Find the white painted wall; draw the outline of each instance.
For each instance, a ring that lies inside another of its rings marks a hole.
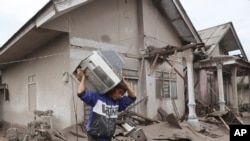
[[[61,129],[75,123],[75,117],[74,104],[77,104],[77,111],[78,121],[82,120],[82,102],[75,96],[77,85],[73,80],[69,79],[68,84],[62,81],[64,72],[71,72],[82,59],[91,51],[96,48],[113,49],[120,53],[125,53],[132,54],[139,57],[138,50],[139,41],[138,36],[138,26],[137,1],[133,0],[122,1],[114,0],[101,0],[92,2],[51,21],[41,26],[44,28],[68,32],[70,36],[66,35],[61,37],[36,51],[27,58],[29,58],[64,52],[69,53],[52,57],[29,61],[16,64],[3,71],[3,83],[8,83],[10,91],[10,102],[4,102],[3,112],[6,113],[3,118],[9,120],[7,121],[27,125],[25,124],[33,120],[33,113],[28,113],[27,96],[27,80],[29,75],[36,75],[37,87],[37,96],[39,110],[44,110],[51,109],[55,111],[54,128]],[[168,21],[159,13],[150,0],[143,0],[143,15],[144,31],[146,36],[143,43],[146,48],[148,44],[158,47],[169,45],[181,46],[179,38]],[[145,87],[141,93],[148,96],[147,104],[142,110],[148,117],[156,117],[158,107],[162,107],[170,113],[173,112],[171,108],[169,108],[171,104],[169,100],[161,100],[156,98],[155,91],[155,79],[154,74],[148,77],[149,69],[151,64],[147,59],[145,62],[143,80]],[[176,104],[180,113],[184,113],[184,81],[178,76],[178,100],[176,100]],[[127,67],[140,70],[141,66],[140,60],[135,58],[131,59],[125,57]],[[175,67],[181,72],[183,72],[182,54],[178,53],[178,63]],[[171,69],[167,64],[156,66],[156,70],[160,68],[164,68]],[[70,47],[72,44],[82,46],[83,48]]]
[[[71,90],[71,85],[63,81],[63,72],[67,72],[69,70],[69,66],[68,39],[66,34],[57,38],[52,42],[42,47],[38,50],[26,57],[26,59],[34,58],[33,60],[12,64],[11,66],[3,70],[3,82],[8,84],[10,99],[9,101],[4,101],[3,114],[4,112],[3,119],[8,122],[22,125],[26,125],[30,122],[34,120],[34,116],[33,112],[29,112],[28,107],[28,78],[31,74],[36,76],[35,82],[37,87],[37,110],[53,110],[54,112],[53,125],[55,129],[60,129],[70,125],[70,108],[71,104],[69,100],[71,97],[70,88]]]
[[[144,38],[145,42],[145,47],[149,46],[150,45],[157,47],[164,47],[168,45],[181,46],[181,44],[176,32],[174,31],[173,26],[169,23],[167,19],[162,16],[152,3],[151,0],[143,0],[143,9],[144,29],[146,37]],[[147,60],[145,64],[146,64],[145,69],[146,73],[145,78],[146,76],[146,80],[145,82],[147,87],[146,90],[148,97],[149,95],[149,99],[147,102],[147,113],[149,117],[154,117],[157,115],[157,111],[159,107],[161,107],[169,113],[174,113],[172,106],[172,101],[168,99],[158,99],[156,98],[155,87],[155,77],[153,72],[153,74],[149,76],[149,71],[152,64],[152,61]],[[176,100],[175,101],[180,114],[183,114],[185,105],[184,98],[184,83],[182,79],[177,74],[177,79],[178,89],[177,94],[178,92],[178,99]],[[175,66],[182,74],[183,72],[182,53],[178,53],[177,56],[177,62]],[[156,66],[155,70],[159,69],[170,72],[171,68],[168,64],[164,63],[163,65],[157,66]]]
[[[100,0],[102,1],[93,1],[88,4],[78,8],[62,16],[43,25],[43,27],[68,32],[69,32],[71,37],[94,40],[95,41],[102,42],[124,46],[129,47],[124,50],[118,49],[116,50],[121,50],[121,52],[133,53],[133,54],[138,52],[137,45],[138,47],[138,32],[137,9],[137,2],[133,0],[122,1],[118,0],[104,0],[106,1]]]

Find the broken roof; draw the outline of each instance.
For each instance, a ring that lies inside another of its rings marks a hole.
[[[198,32],[206,46],[220,45],[218,46],[224,49],[223,50],[227,51],[227,52],[239,50],[241,54],[240,54],[242,59],[248,61],[247,57],[240,42],[236,32],[232,23],[233,22],[229,22],[227,23],[209,28],[202,30]]]

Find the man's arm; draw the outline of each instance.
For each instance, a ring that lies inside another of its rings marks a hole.
[[[80,83],[78,87],[77,93],[78,95],[82,94],[85,90],[85,75],[83,71],[79,68],[78,70],[77,68],[77,77],[79,81],[80,79]]]
[[[135,97],[136,99],[136,94],[135,93],[130,86],[121,73],[120,72],[121,79],[122,77],[122,82],[125,86],[127,90],[128,95],[129,97],[134,99]]]

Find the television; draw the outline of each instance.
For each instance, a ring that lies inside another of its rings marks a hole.
[[[93,89],[97,91],[101,94],[105,94],[106,93],[113,88],[122,81],[118,74],[122,69],[124,62],[122,59],[115,51],[111,50],[104,50],[102,51],[92,51],[86,58],[81,61],[77,68],[81,68],[84,72],[86,76],[86,87],[95,87],[91,89]]]

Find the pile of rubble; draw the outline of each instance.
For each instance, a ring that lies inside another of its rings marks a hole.
[[[206,114],[199,115],[198,118],[200,124],[200,128],[195,129],[187,124],[186,120],[186,116],[178,118],[172,113],[168,113],[161,108],[158,109],[158,114],[157,119],[153,119],[138,113],[131,110],[140,103],[148,98],[145,98],[129,107],[123,112],[119,113],[117,123],[117,128],[113,138],[114,141],[139,141],[154,140],[187,141],[198,141],[203,140],[214,141],[229,140],[229,124],[245,124],[241,118],[243,113],[245,113],[243,117],[249,115],[248,120],[250,116],[249,111],[245,111],[239,114],[236,114],[226,106],[227,111],[223,112],[216,111],[213,107],[209,107],[205,108],[206,112],[198,110],[204,110],[204,104],[201,109],[199,103],[197,106],[197,113],[204,113]],[[51,125],[51,118],[53,115],[53,111],[49,110],[45,111],[34,111],[34,121],[28,123],[26,131],[11,127],[4,131],[3,130],[4,126],[3,122],[0,122],[0,136],[6,136],[5,137],[10,141],[75,141],[87,141],[87,135],[85,129],[86,121],[85,121],[64,129],[60,132],[55,130]],[[250,123],[249,119],[246,124]],[[2,141],[2,138],[0,137],[0,140]]]
[[[42,111],[35,110],[34,112],[35,118],[34,116],[34,121],[30,122],[27,126],[27,130],[16,127],[11,127],[6,130],[6,132],[2,132],[4,137],[5,136],[10,141],[67,141],[67,139],[59,132],[52,128],[51,123],[51,119],[53,116],[53,112],[52,110]]]
[[[214,141],[229,140],[229,133],[226,127],[222,121],[228,122],[224,120],[220,120],[225,113],[221,114],[216,114],[216,112],[213,112],[202,117],[199,117],[200,126],[199,130],[195,129],[187,124],[185,117],[184,115],[182,118],[178,118],[172,113],[168,113],[161,108],[158,109],[158,114],[157,119],[153,119],[139,113],[132,111],[133,107],[141,103],[142,101],[148,98],[144,98],[126,109],[126,110],[119,114],[117,122],[117,128],[113,138],[114,141],[133,141],[160,140],[183,141],[196,141],[205,140]],[[68,140],[76,140],[76,138],[82,141],[86,141],[87,137],[85,129],[85,122],[84,122],[77,125],[78,126],[73,126],[64,130],[65,135]]]

